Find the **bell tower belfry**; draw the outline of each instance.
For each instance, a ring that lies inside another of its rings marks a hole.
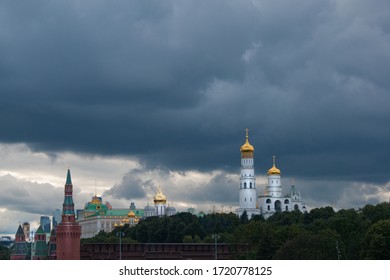
[[[240,149],[241,155],[241,170],[240,174],[239,197],[239,202],[240,208],[236,210],[237,215],[241,216],[245,210],[249,218],[254,214],[261,214],[257,206],[257,201],[256,180],[254,170],[254,148],[249,142],[249,137],[248,133],[249,129],[246,129],[246,139],[244,145],[242,145]]]

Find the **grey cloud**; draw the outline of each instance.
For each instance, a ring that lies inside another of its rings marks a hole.
[[[115,185],[111,188],[107,190],[103,193],[103,196],[107,195],[112,196],[115,198],[122,198],[131,200],[145,198],[146,196],[146,191],[153,186],[151,180],[151,179],[142,180],[142,172],[138,169],[129,171],[126,175],[124,175],[120,183]]]
[[[135,156],[150,170],[163,166],[171,170],[224,170],[231,173],[239,167],[239,147],[243,144],[245,126],[250,128],[250,139],[256,150],[257,170],[266,170],[273,153],[281,157],[280,165],[289,167],[290,176],[383,183],[388,182],[390,129],[388,125],[389,81],[386,74],[390,68],[389,33],[389,1],[377,1],[375,5],[369,5],[363,1],[314,1],[302,0],[293,2],[279,1],[148,1],[135,2],[75,1],[60,2],[35,1],[26,14],[17,1],[1,4],[0,90],[2,97],[0,108],[1,142],[26,143],[33,149],[50,153],[69,151],[85,154],[120,155]],[[141,182],[126,179],[114,187],[115,193],[140,197],[144,192]],[[127,193],[127,185],[134,185],[133,193]]]

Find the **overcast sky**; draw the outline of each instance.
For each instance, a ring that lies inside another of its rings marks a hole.
[[[390,2],[386,0],[322,0],[258,0],[160,1],[46,0],[24,1],[0,1],[0,232],[16,232],[19,222],[29,221],[34,224],[40,216],[62,206],[67,163],[70,167],[75,188],[74,200],[78,209],[96,192],[115,207],[128,207],[132,200],[140,208],[150,202],[159,184],[170,202],[180,210],[191,206],[206,212],[214,206],[225,210],[238,208],[239,149],[245,139],[245,127],[250,129],[250,142],[255,148],[255,169],[259,192],[264,192],[267,170],[272,166],[272,156],[276,154],[278,167],[282,172],[282,183],[286,192],[294,180],[309,208],[331,205],[337,208],[353,208],[390,200],[390,94]]]

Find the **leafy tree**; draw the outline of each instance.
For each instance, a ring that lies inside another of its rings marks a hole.
[[[338,235],[328,230],[317,234],[314,234],[306,231],[301,233],[296,237],[288,241],[278,250],[274,256],[274,259],[301,260],[327,260],[338,259],[339,255],[338,249],[340,251],[338,240]]]
[[[0,246],[0,260],[9,260],[10,258],[10,253],[11,255],[10,249],[1,245]]]
[[[385,220],[381,220],[372,225],[367,231],[364,241],[362,249],[362,258],[369,259],[375,259],[390,260],[390,219]]]
[[[242,212],[240,219],[241,224],[247,224],[249,221],[248,214],[246,213],[246,209],[244,212]]]
[[[310,213],[309,213],[313,220],[317,219],[321,219],[326,220],[330,218],[335,215],[335,212],[332,207],[328,206],[326,207],[316,208],[311,210]]]
[[[283,242],[279,237],[275,226],[263,222],[255,221],[250,221],[248,224],[240,225],[236,230],[234,234],[233,243],[242,244],[250,244],[252,248],[251,252],[244,257],[248,259],[272,259],[272,257],[276,251],[283,243]]]
[[[390,219],[390,203],[386,202],[384,202],[374,206],[369,204],[363,207],[362,209],[362,213],[363,217],[371,221],[371,223],[375,223],[381,220]]]

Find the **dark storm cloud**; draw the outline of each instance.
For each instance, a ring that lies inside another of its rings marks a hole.
[[[387,75],[390,68],[390,9],[388,1],[376,1],[374,5],[359,1],[241,1],[39,1],[28,3],[13,1],[0,3],[0,89],[2,100],[0,104],[0,142],[24,142],[34,149],[52,153],[68,150],[81,153],[111,155],[135,155],[150,169],[166,166],[169,170],[203,170],[224,169],[235,173],[238,169],[239,147],[243,144],[245,127],[249,127],[251,143],[256,147],[256,170],[267,170],[273,153],[280,156],[279,165],[289,167],[290,176],[383,182],[388,181],[390,127],[389,93],[390,83]],[[114,187],[121,195],[125,185],[136,186],[132,195],[141,196],[144,191],[139,182],[133,182],[129,177]]]

